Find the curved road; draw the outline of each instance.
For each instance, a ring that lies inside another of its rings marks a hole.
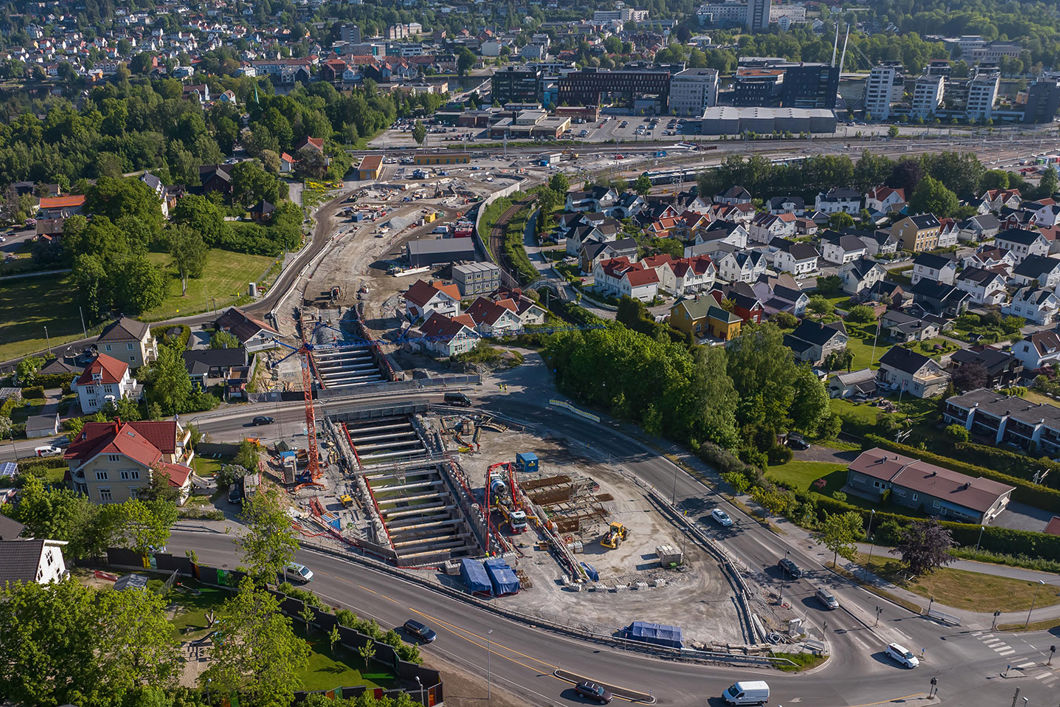
[[[932,675],[938,677],[942,705],[1008,705],[1017,686],[1033,705],[1054,705],[1056,673],[1044,665],[1048,648],[1059,636],[1045,632],[990,635],[987,626],[946,628],[887,603],[826,571],[821,563],[829,559],[818,546],[775,535],[733,508],[655,451],[645,448],[616,427],[556,414],[528,396],[498,395],[482,398],[488,409],[566,437],[590,455],[600,456],[677,499],[677,505],[698,519],[716,505],[724,506],[738,524],[723,535],[711,527],[707,531],[757,579],[774,588],[783,587],[784,600],[794,603],[816,632],[826,630],[833,658],[809,675],[792,675],[771,671],[677,663],[572,640],[522,625],[386,573],[308,549],[298,555],[316,574],[312,588],[330,603],[344,606],[394,627],[415,616],[439,630],[440,639],[426,650],[484,676],[488,652],[493,681],[536,705],[577,703],[565,684],[550,675],[557,666],[602,681],[653,692],[661,704],[701,704],[738,678],[765,677],[773,688],[773,703],[866,706],[892,702],[924,703]],[[234,566],[239,562],[230,535],[176,531],[171,541],[174,551],[194,548],[205,562]],[[881,654],[888,641],[899,641],[918,654],[924,649],[925,663],[915,671],[901,670]],[[202,429],[219,436],[236,431],[257,409],[199,420]],[[787,551],[808,574],[803,580],[783,584],[772,570]],[[829,585],[844,608],[833,612],[822,611],[811,598],[815,586]],[[296,424],[302,413],[297,405],[276,410],[276,426]],[[876,605],[884,608],[878,626],[873,627]],[[1005,679],[1000,676],[1006,665],[1014,666]]]

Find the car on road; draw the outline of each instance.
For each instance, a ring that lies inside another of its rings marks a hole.
[[[576,684],[575,690],[578,695],[594,700],[599,704],[609,704],[612,700],[612,693],[601,686],[595,683],[588,681],[583,681]]]
[[[778,563],[778,565],[785,575],[793,579],[798,579],[802,577],[802,570],[790,558],[784,557]]]
[[[801,435],[793,433],[788,436],[787,441],[789,447],[798,450],[806,450],[810,448],[810,443]]]
[[[733,684],[721,694],[723,699],[729,705],[762,705],[768,701],[770,693],[768,684],[763,681],[741,681]]]
[[[886,652],[887,656],[902,666],[911,669],[918,667],[919,663],[919,659],[908,650],[899,644],[892,643],[887,646]]]
[[[839,608],[839,603],[833,594],[828,590],[824,588],[818,588],[815,592],[815,596],[820,603],[827,609],[834,610]]]
[[[313,576],[313,572],[306,566],[295,562],[288,562],[286,569],[285,576],[301,583],[306,583],[312,580]]]
[[[37,457],[53,456],[54,455],[62,454],[62,448],[52,445],[43,445],[35,448],[34,451]]]
[[[410,619],[404,623],[403,628],[405,632],[423,643],[431,643],[436,640],[437,636],[435,631],[421,622]]]
[[[733,526],[734,522],[726,512],[719,508],[716,508],[711,511],[711,516],[714,521],[721,526],[727,528]]]
[[[251,420],[250,425],[253,426],[259,426],[272,424],[275,420],[271,417],[267,416],[256,416]]]
[[[473,403],[466,394],[459,392],[450,392],[444,394],[443,401],[445,404],[463,407],[470,407]]]
[[[238,504],[241,502],[243,494],[242,485],[242,481],[237,478],[230,486],[227,498],[229,503]]]

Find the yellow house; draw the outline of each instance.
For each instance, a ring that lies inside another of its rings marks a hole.
[[[709,329],[707,323],[707,315],[710,308],[716,304],[715,300],[710,296],[684,300],[676,303],[670,310],[669,323],[671,327],[688,334],[698,339],[709,336]]]
[[[743,320],[739,315],[728,311],[717,305],[709,307],[707,318],[708,328],[711,336],[722,341],[728,341],[740,335]]]
[[[914,216],[906,217],[895,223],[891,229],[891,233],[898,241],[901,249],[914,252],[930,251],[937,247],[941,226],[939,221],[933,214],[921,214]]]

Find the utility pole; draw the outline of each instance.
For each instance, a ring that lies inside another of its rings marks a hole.
[[[81,306],[79,306],[79,313],[82,325],[84,338],[87,338],[87,329],[85,325],[85,322],[83,314],[83,310]]]
[[[491,700],[491,656],[492,648],[491,635],[494,630],[490,629],[487,632],[487,644],[488,648],[487,665],[487,707],[489,707]]]
[[[981,541],[985,528],[986,527],[981,525],[981,528],[980,533],[978,537],[976,548],[976,549],[977,554],[980,548]]]
[[[47,326],[43,326],[46,339],[47,348],[50,349],[50,338],[48,334]]]
[[[1045,585],[1045,581],[1040,579],[1038,584],[1035,588],[1035,590],[1032,596],[1032,602],[1028,612],[1027,618],[1025,624],[1025,629],[1029,626],[1031,615],[1035,606],[1037,594],[1041,586]]]
[[[875,624],[874,622],[874,627],[878,626],[879,620],[882,613],[882,609],[881,607],[877,605],[875,609],[876,613]]]

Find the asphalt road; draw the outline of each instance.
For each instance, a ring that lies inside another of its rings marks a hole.
[[[1046,632],[989,635],[988,626],[946,628],[893,606],[827,572],[821,563],[829,559],[814,545],[800,546],[759,526],[659,455],[640,446],[616,429],[543,409],[539,402],[516,395],[483,397],[489,409],[566,436],[590,454],[599,455],[677,499],[678,506],[698,520],[719,504],[738,522],[725,532],[703,523],[725,549],[761,581],[782,591],[785,601],[793,602],[817,633],[826,629],[833,656],[825,665],[808,675],[791,675],[770,671],[673,663],[584,643],[526,627],[381,572],[306,549],[298,557],[316,573],[312,588],[329,602],[375,618],[386,626],[398,626],[410,617],[419,617],[439,631],[440,639],[427,649],[484,676],[488,653],[492,680],[536,705],[579,703],[551,671],[559,667],[605,682],[653,692],[662,704],[702,704],[736,679],[767,678],[776,704],[864,705],[925,702],[929,678],[938,677],[942,705],[1008,705],[1017,686],[1030,705],[1056,705],[1055,674],[1043,665],[1050,644],[1057,643],[1060,635]],[[175,532],[170,545],[176,551],[195,548],[202,560],[235,567],[238,562],[231,535]],[[265,411],[259,406],[232,414],[199,420],[200,428],[218,438],[241,435],[245,419]],[[899,668],[882,654],[888,641],[897,641],[925,659],[921,667],[912,671]],[[786,552],[807,572],[803,580],[784,582],[773,568]],[[844,608],[828,613],[811,598],[815,587],[829,585]],[[303,411],[296,405],[268,412],[276,418],[275,426],[298,424]],[[878,627],[872,627],[876,605],[884,604]],[[1006,665],[1024,665],[1001,678]],[[282,432],[262,427],[260,433]]]

